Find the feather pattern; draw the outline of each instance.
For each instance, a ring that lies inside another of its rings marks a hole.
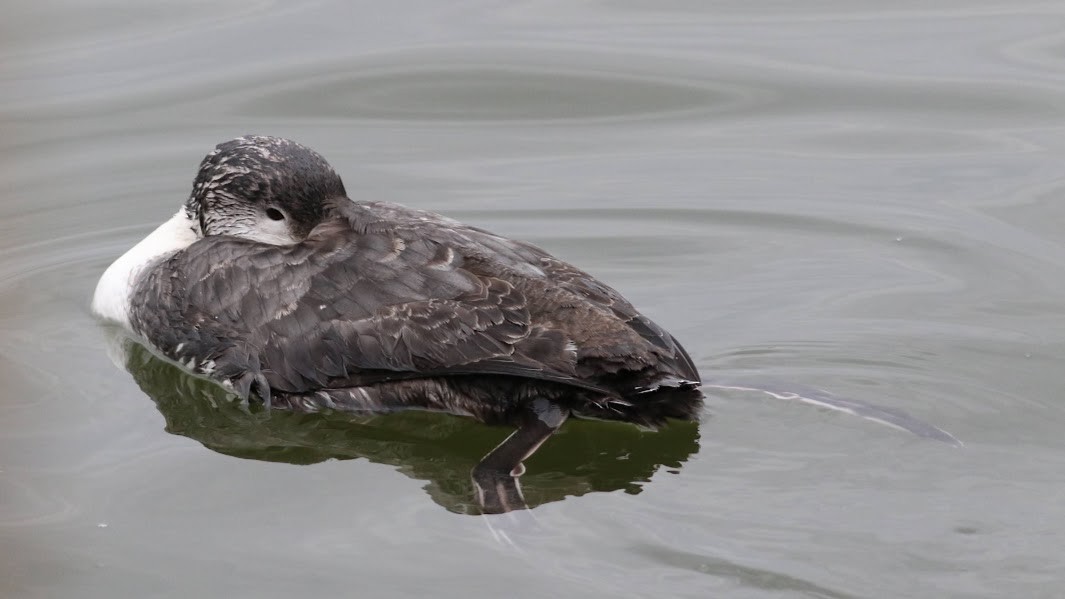
[[[198,374],[212,378],[244,398],[254,395],[288,409],[397,409],[407,407],[447,410],[504,422],[531,400],[547,399],[580,414],[654,424],[668,417],[695,418],[701,405],[700,378],[690,358],[671,335],[641,314],[613,288],[531,244],[511,240],[442,216],[389,203],[350,201],[339,177],[319,154],[292,141],[272,137],[246,136],[219,145],[202,163],[185,208],[110,268],[98,287],[93,309],[128,326],[162,354]]]
[[[661,387],[685,398],[674,415],[689,417],[698,406],[698,374],[684,350],[669,334],[638,312],[619,293],[531,244],[512,241],[440,216],[387,203],[355,203],[343,198],[331,202],[328,217],[297,245],[277,246],[229,236],[208,236],[157,264],[137,286],[132,304],[132,327],[162,352],[181,364],[193,359],[193,370],[210,362],[214,379],[229,380],[238,392],[250,392],[241,382],[262,375],[276,395],[321,398],[317,392],[375,386],[383,382],[466,375],[515,376],[523,386],[535,381],[556,394],[573,396],[573,409],[600,417],[658,421],[667,397],[644,393]],[[316,403],[293,401],[294,406]]]

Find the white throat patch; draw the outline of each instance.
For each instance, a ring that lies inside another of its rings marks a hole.
[[[188,247],[200,237],[198,224],[181,209],[172,217],[157,228],[145,238],[111,264],[101,277],[96,287],[92,303],[92,312],[99,317],[119,324],[127,329],[131,329],[130,316],[130,302],[132,293],[139,277],[150,263],[163,256]]]

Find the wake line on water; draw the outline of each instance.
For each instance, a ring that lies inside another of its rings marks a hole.
[[[703,382],[702,387],[763,393],[775,398],[788,401],[797,401],[853,415],[922,437],[946,443],[956,447],[964,447],[963,443],[949,432],[915,418],[900,410],[861,402],[836,396],[824,390],[798,385],[781,385],[773,383],[762,384],[736,380],[714,378]]]

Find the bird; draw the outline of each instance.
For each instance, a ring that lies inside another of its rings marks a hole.
[[[115,324],[145,347],[196,376],[216,382],[241,400],[280,410],[376,412],[416,409],[446,412],[516,429],[470,471],[475,494],[484,514],[525,508],[519,480],[526,460],[571,416],[622,421],[655,428],[671,419],[698,420],[703,406],[700,375],[690,356],[671,334],[641,313],[615,289],[531,243],[509,239],[438,214],[387,202],[351,200],[339,175],[319,153],[294,141],[272,136],[248,135],[220,143],[202,160],[189,197],[177,213],[110,265],[100,278],[91,303],[95,316]]]

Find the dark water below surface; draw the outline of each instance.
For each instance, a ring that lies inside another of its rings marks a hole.
[[[763,3],[675,1],[314,3],[235,2],[90,4],[17,0],[0,21],[0,470],[0,597],[664,596],[705,597],[1057,597],[1065,568],[1065,378],[1065,4],[1043,2]],[[179,208],[201,157],[219,141],[250,132],[292,137],[322,152],[341,173],[353,198],[405,202],[538,244],[608,281],[679,338],[705,374],[793,382],[910,413],[957,435],[966,445],[957,449],[832,411],[735,391],[714,391],[702,422],[654,433],[609,423],[571,422],[527,464],[531,518],[469,516],[468,468],[508,431],[442,415],[408,414],[347,419],[266,415],[228,405],[212,390],[153,363],[136,380],[110,363],[106,331],[87,314],[90,293],[105,265]]]

